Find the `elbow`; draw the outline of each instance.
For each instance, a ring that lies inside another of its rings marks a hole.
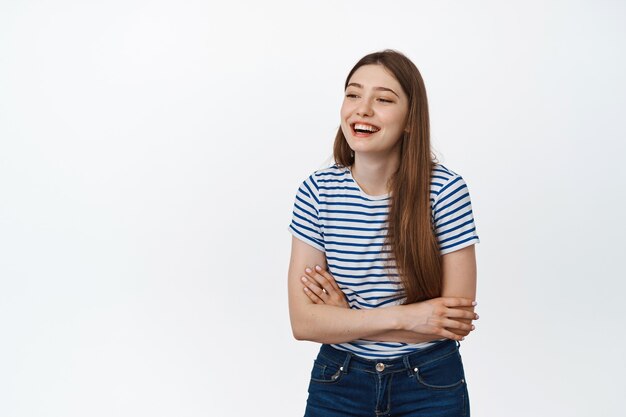
[[[291,326],[292,334],[295,340],[303,340],[302,331],[292,320]]]
[[[305,337],[301,332],[302,331],[296,331],[296,329],[292,328],[292,332],[294,339],[300,341],[307,340]]]
[[[295,339],[299,341],[311,341],[312,333],[311,322],[305,319],[306,315],[304,311],[298,310],[290,310],[290,322],[291,326],[292,334]]]
[[[327,338],[323,328],[318,321],[316,316],[310,309],[304,308],[306,309],[294,310],[290,311],[290,319],[292,334],[295,339],[299,341],[308,341],[320,343],[327,343]]]
[[[292,333],[294,338],[299,341],[307,341],[319,343],[337,343],[332,338],[324,337],[309,330],[301,329],[296,330],[292,328]]]
[[[292,318],[291,323],[292,334],[295,339],[299,341],[308,341],[322,343],[326,343],[320,335],[316,331],[315,326],[311,325],[313,324],[305,320],[296,320]]]
[[[292,323],[292,334],[294,338],[295,339],[299,341],[313,341],[311,340],[311,336],[306,330],[306,326],[299,325],[296,323]]]

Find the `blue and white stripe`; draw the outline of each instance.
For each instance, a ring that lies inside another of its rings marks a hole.
[[[351,308],[356,309],[374,308],[401,304],[405,297],[393,256],[383,245],[387,230],[387,221],[390,199],[389,195],[370,196],[359,187],[348,168],[335,165],[315,172],[303,181],[297,192],[289,231],[296,237],[326,254],[329,270],[348,299]],[[479,242],[475,227],[468,188],[462,177],[438,163],[434,168],[431,179],[430,196],[433,223],[442,255],[455,251]],[[370,359],[393,358],[430,346],[433,342],[413,344],[375,341],[360,339],[348,343],[332,344],[333,347]]]

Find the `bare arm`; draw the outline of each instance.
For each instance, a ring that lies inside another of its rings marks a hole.
[[[289,311],[293,335],[297,340],[308,340],[323,343],[342,343],[369,337],[383,330],[397,328],[399,324],[392,308],[364,310],[356,310],[338,307],[332,305],[316,304],[302,291],[302,284],[300,279],[306,267],[311,267],[317,264],[326,270],[327,266],[324,253],[292,236],[292,248],[288,276]]]
[[[476,295],[477,279],[477,270],[475,252],[475,245],[471,245],[462,249],[443,255],[442,260],[443,275],[442,288],[442,297],[465,297],[475,299]],[[467,335],[467,333],[454,329],[450,329],[453,333],[458,334]],[[467,311],[474,312],[474,307],[459,307]],[[463,319],[458,320],[464,323],[471,324],[471,320]]]
[[[471,299],[475,299],[477,275],[475,253],[475,246],[472,245],[454,252],[449,253],[442,256],[442,297],[459,297]],[[372,340],[411,343],[417,343],[440,339],[442,336],[434,335],[420,335],[404,330],[384,330],[371,337]],[[468,335],[471,330],[464,330],[456,328],[448,328],[452,333],[464,337]],[[464,323],[468,325],[472,325],[472,319],[457,318],[457,321]],[[469,306],[457,308],[474,313],[474,307]]]
[[[442,339],[443,337],[439,335],[427,334],[419,334],[404,330],[386,330],[372,336],[369,339],[374,341],[385,342],[418,343],[429,342],[429,341]],[[462,340],[461,332],[458,332],[460,336],[458,340]]]
[[[451,317],[464,317],[470,320],[475,316],[456,307],[461,305],[470,306],[473,300],[457,298],[440,298],[419,303],[370,309],[356,310],[314,302],[303,290],[301,278],[306,267],[321,266],[324,271],[327,267],[325,255],[320,251],[292,236],[292,249],[288,277],[289,307],[293,336],[299,340],[308,340],[323,343],[343,343],[359,339],[371,339],[382,333],[390,332],[384,340],[389,341],[407,341],[406,335],[410,335],[414,343],[447,337],[459,340],[463,337],[450,332],[447,328],[455,326],[461,330],[469,330],[469,326],[451,319]]]

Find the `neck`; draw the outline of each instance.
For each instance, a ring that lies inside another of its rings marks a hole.
[[[355,159],[351,169],[352,175],[354,179],[365,193],[375,196],[388,194],[390,191],[389,182],[393,174],[397,171],[399,164],[399,153],[395,152],[383,158],[374,156],[355,153]]]

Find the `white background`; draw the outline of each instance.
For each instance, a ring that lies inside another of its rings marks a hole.
[[[362,55],[388,47],[405,52],[421,70],[429,96],[433,143],[442,163],[467,179],[481,243],[477,247],[479,274],[477,329],[461,344],[474,416],[619,416],[623,412],[624,372],[624,219],[626,71],[626,5],[619,1],[405,1],[239,2],[116,0],[104,2],[3,0],[0,6],[0,414],[4,416],[300,416],[303,412],[310,369],[318,344],[293,340],[288,319],[286,279],[291,237],[287,230],[297,185],[330,157],[346,74]]]

